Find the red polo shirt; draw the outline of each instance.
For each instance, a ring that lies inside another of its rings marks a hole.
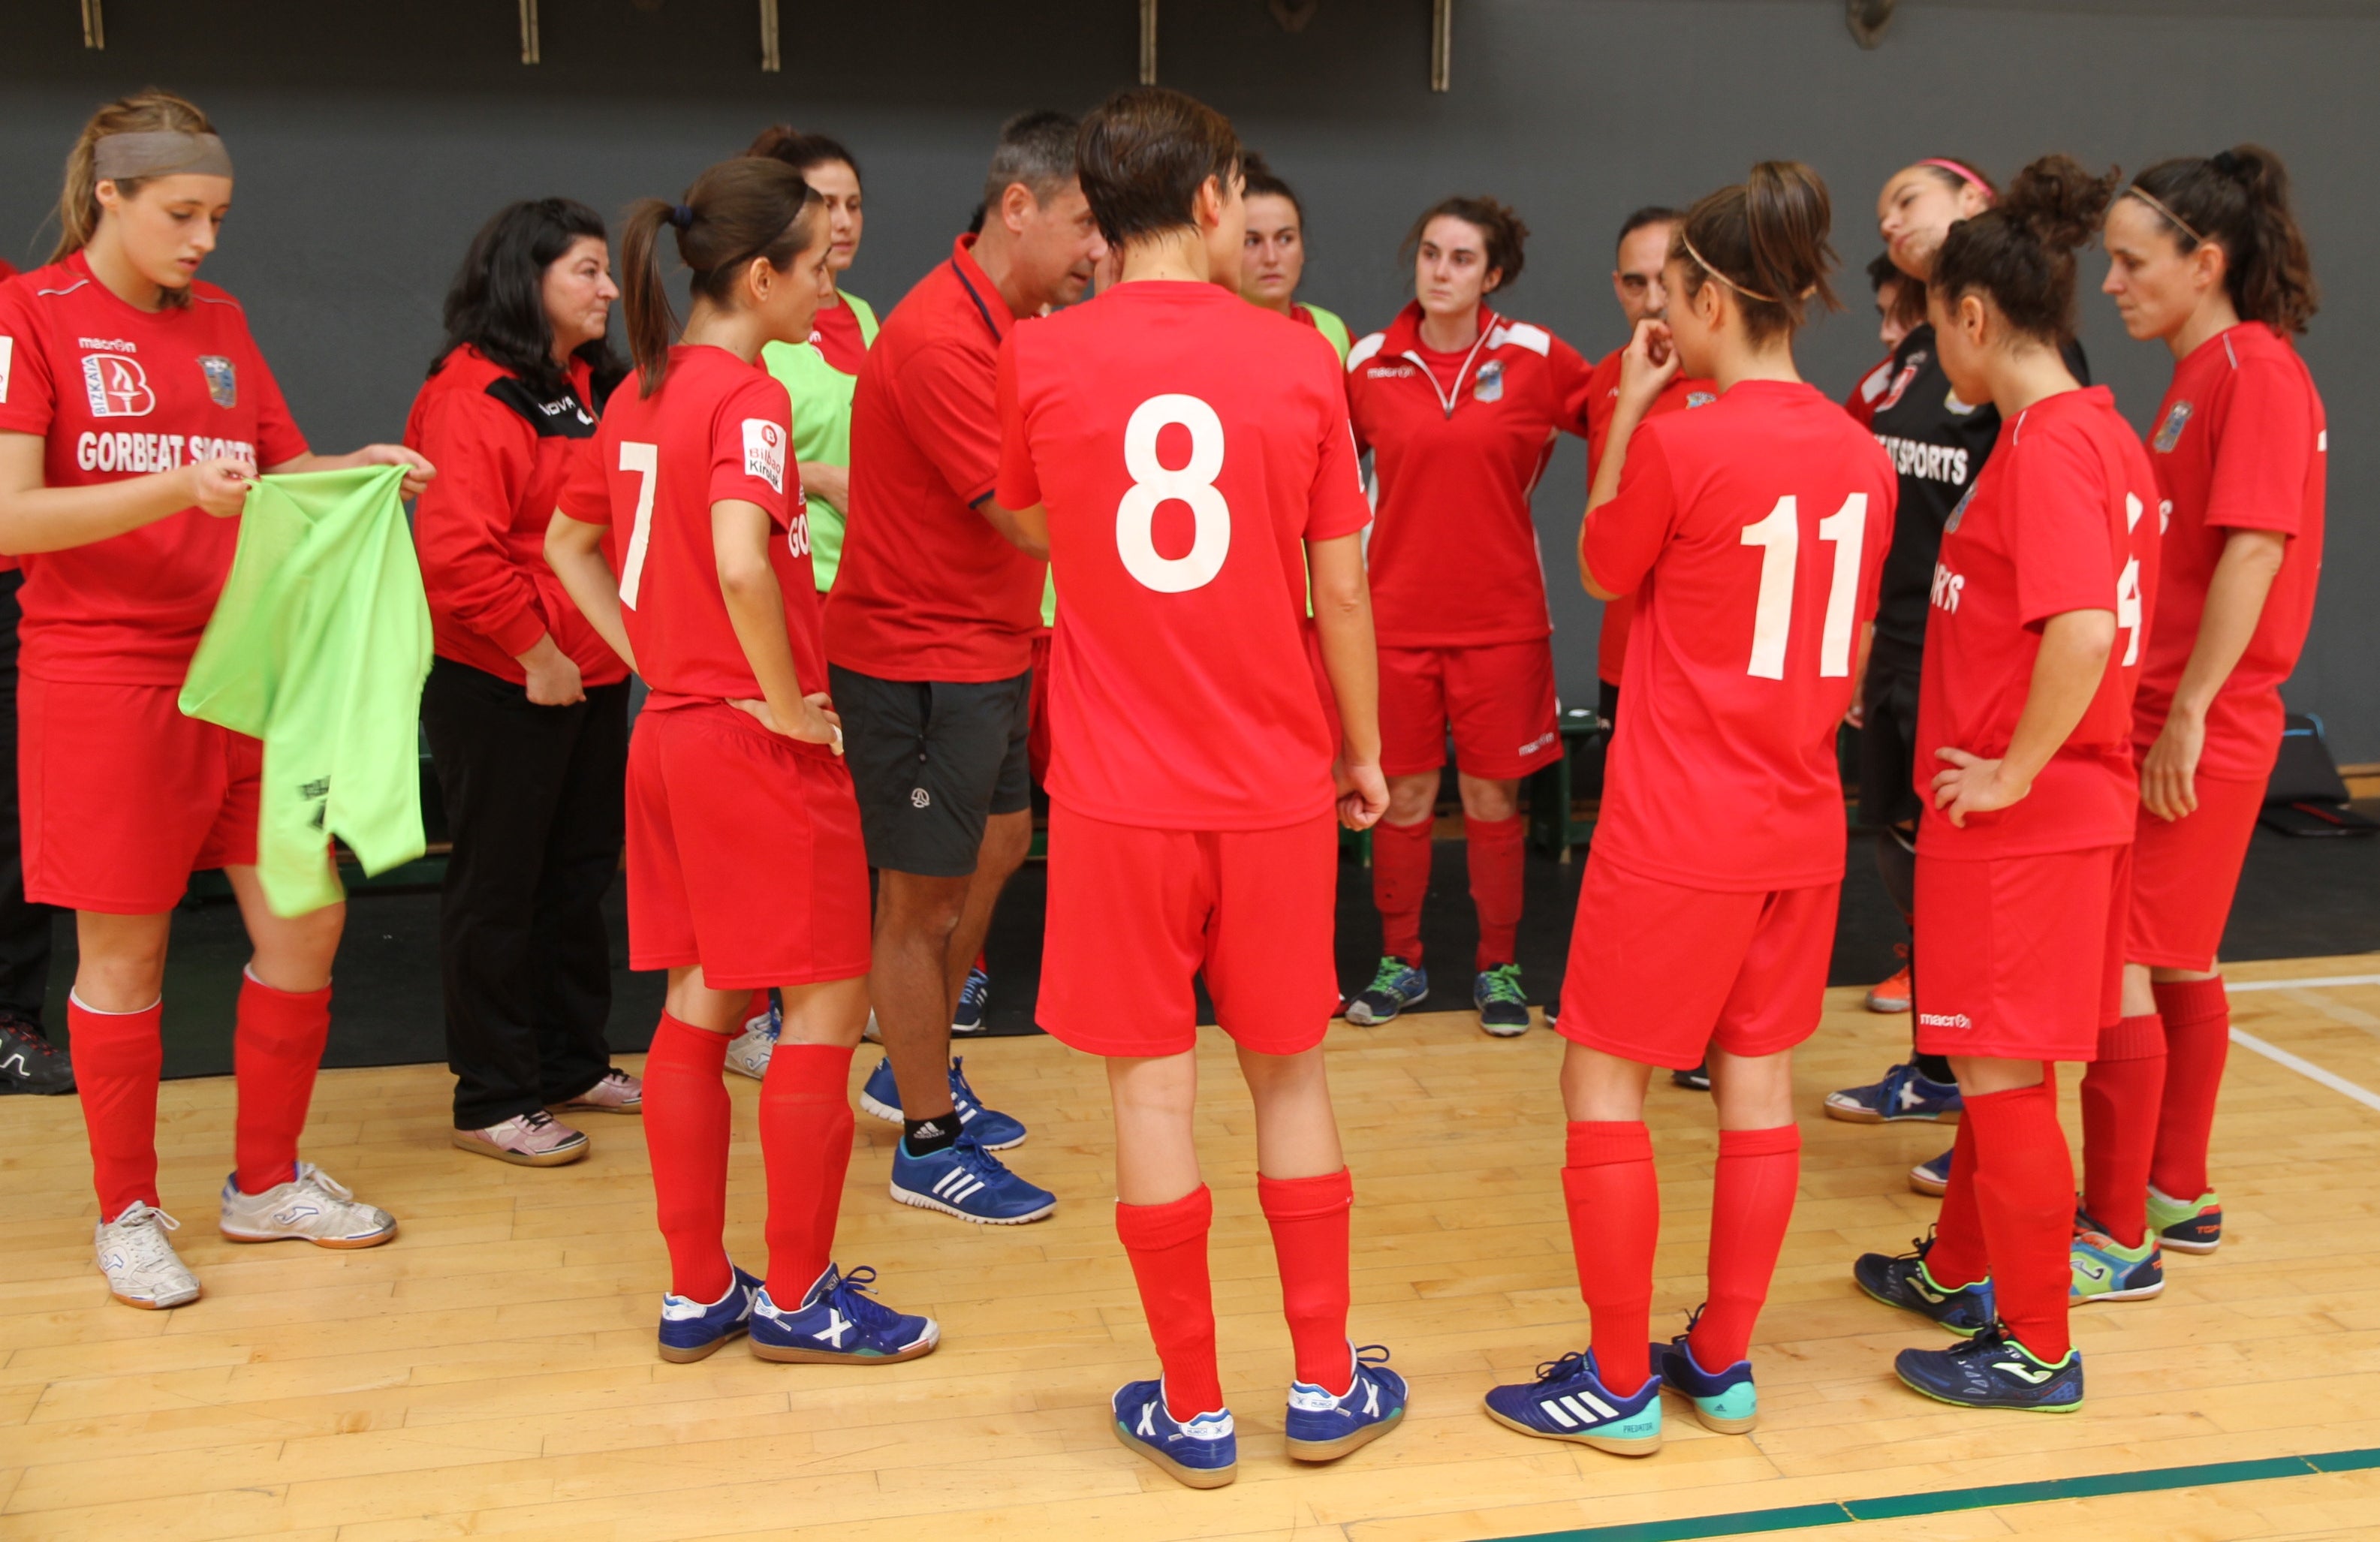
[[[1608,352],[1595,366],[1588,383],[1587,484],[1591,494],[1596,467],[1599,465],[1614,412],[1625,346]],[[1604,602],[1598,636],[1597,674],[1599,681],[1617,686],[1621,683],[1628,638],[1637,599],[1633,593]],[[1718,396],[1713,382],[1679,376],[1668,385],[1646,412],[1646,420],[1686,407],[1710,405]]]
[[[858,371],[852,414],[850,504],[841,565],[824,613],[829,661],[859,673],[891,680],[987,683],[1023,674],[1029,667],[1047,569],[996,531],[977,506],[990,497],[999,466],[1001,437],[995,394],[998,350],[1014,322],[1000,293],[972,257],[969,235],[890,312]]]

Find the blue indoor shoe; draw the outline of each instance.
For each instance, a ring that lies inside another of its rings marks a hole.
[[[1649,1375],[1641,1388],[1622,1397],[1602,1384],[1591,1351],[1571,1354],[1539,1366],[1536,1381],[1498,1386],[1486,1394],[1486,1408],[1491,1417],[1511,1428],[1536,1437],[1576,1441],[1621,1455],[1637,1457],[1653,1455],[1661,1447],[1660,1375]]]
[[[1937,1082],[1922,1075],[1912,1064],[1895,1064],[1876,1084],[1830,1092],[1824,1101],[1824,1112],[1832,1119],[1863,1123],[1915,1121],[1957,1123],[1963,1113],[1962,1097],[1956,1082]]]
[[[1913,1253],[1898,1256],[1864,1254],[1854,1262],[1854,1281],[1864,1293],[1884,1304],[1918,1314],[1955,1334],[1966,1338],[1990,1327],[1997,1315],[1989,1279],[1964,1285],[1945,1286],[1938,1284],[1925,1268],[1925,1259],[1934,1244],[1931,1237],[1916,1241]]]
[[[1344,1020],[1354,1026],[1378,1026],[1392,1020],[1402,1011],[1419,1004],[1427,997],[1429,987],[1426,970],[1390,955],[1384,955],[1371,982],[1345,1006]]]
[[[1946,1350],[1906,1349],[1895,1357],[1895,1371],[1907,1385],[1931,1399],[1961,1406],[2070,1414],[2081,1408],[2083,1401],[2083,1376],[2079,1352],[2070,1349],[2062,1360],[2053,1365],[2040,1360],[2009,1336],[2004,1326],[1996,1324],[1963,1343]]]
[[[1185,1421],[1176,1421],[1165,1408],[1161,1379],[1127,1381],[1111,1399],[1111,1426],[1120,1442],[1187,1487],[1204,1489],[1230,1485],[1236,1478],[1236,1442],[1232,1416],[1226,1409],[1199,1414]]]
[[[963,984],[951,1026],[953,1035],[981,1034],[987,1026],[990,977],[983,968],[972,966]]]
[[[1014,1173],[970,1135],[962,1134],[950,1147],[922,1156],[912,1155],[905,1139],[896,1143],[892,1165],[891,1194],[896,1201],[980,1223],[1008,1225],[1037,1221],[1055,1212],[1056,1196]]]
[[[1390,1354],[1383,1345],[1364,1346],[1359,1350],[1350,1344],[1353,1378],[1348,1391],[1334,1396],[1318,1385],[1293,1381],[1290,1389],[1285,1426],[1287,1453],[1295,1460],[1322,1463],[1340,1458],[1385,1434],[1401,1420],[1407,1403],[1407,1385],[1400,1374],[1386,1367]]]
[[[719,1302],[703,1304],[670,1293],[664,1295],[658,1337],[660,1357],[670,1363],[691,1363],[707,1358],[725,1343],[747,1331],[756,1293],[761,1290],[762,1281],[731,1265],[731,1283]]]
[[[987,1151],[1006,1150],[1025,1143],[1028,1132],[1020,1121],[1005,1113],[985,1108],[963,1073],[964,1056],[951,1062],[949,1087],[961,1134],[970,1135]],[[888,1057],[882,1058],[864,1086],[858,1103],[863,1111],[887,1123],[901,1123],[905,1119],[899,1089]]]
[[[1718,1374],[1705,1371],[1693,1356],[1688,1334],[1682,1334],[1667,1344],[1654,1343],[1651,1362],[1664,1386],[1691,1399],[1699,1421],[1708,1429],[1724,1434],[1748,1434],[1757,1424],[1756,1394],[1750,1362],[1740,1360]]]
[[[889,1365],[922,1357],[939,1346],[939,1326],[932,1317],[902,1314],[876,1300],[868,1291],[876,1277],[873,1269],[862,1267],[844,1276],[831,1263],[794,1310],[781,1309],[761,1288],[751,1307],[750,1347],[757,1357],[773,1362]]]

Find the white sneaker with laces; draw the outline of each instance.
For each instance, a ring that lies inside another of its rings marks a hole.
[[[143,1309],[168,1309],[197,1300],[201,1293],[198,1280],[178,1257],[164,1232],[179,1229],[176,1219],[143,1202],[135,1202],[113,1221],[100,1222],[94,1230],[94,1261],[106,1280],[111,1296],[126,1305]]]
[[[782,1019],[779,1010],[772,1002],[770,1010],[748,1019],[742,1032],[731,1041],[725,1053],[725,1063],[728,1069],[755,1079],[764,1079],[782,1030]]]
[[[398,1223],[387,1212],[355,1200],[352,1192],[312,1164],[300,1161],[295,1178],[252,1196],[239,1191],[235,1178],[227,1178],[221,1196],[220,1232],[230,1241],[248,1243],[301,1239],[330,1248],[361,1248],[381,1245],[395,1237]]]

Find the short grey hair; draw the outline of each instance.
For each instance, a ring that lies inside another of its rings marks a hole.
[[[1028,188],[1038,203],[1045,203],[1076,179],[1076,145],[1079,124],[1074,116],[1053,110],[1036,110],[1015,115],[1004,124],[985,181],[983,205],[987,217],[999,207],[1007,187],[1020,183]]]

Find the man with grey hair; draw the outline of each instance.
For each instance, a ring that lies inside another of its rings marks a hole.
[[[1009,1172],[993,1154],[1026,1138],[1020,1122],[981,1107],[950,1056],[951,1027],[962,984],[982,943],[1000,889],[1028,852],[1032,834],[1026,749],[1033,636],[1039,624],[1047,554],[991,497],[1001,446],[994,382],[999,345],[1014,324],[1081,297],[1106,249],[1075,176],[1075,121],[1040,111],[1005,124],[987,177],[981,234],[968,236],[889,313],[857,375],[851,430],[850,504],[841,567],[824,615],[831,692],[843,722],[868,860],[879,871],[869,996],[889,1056],[868,1081],[861,1106],[905,1126],[892,1160],[892,1196],[900,1201],[978,1222],[1016,1225],[1054,1212],[1055,1196]]]

